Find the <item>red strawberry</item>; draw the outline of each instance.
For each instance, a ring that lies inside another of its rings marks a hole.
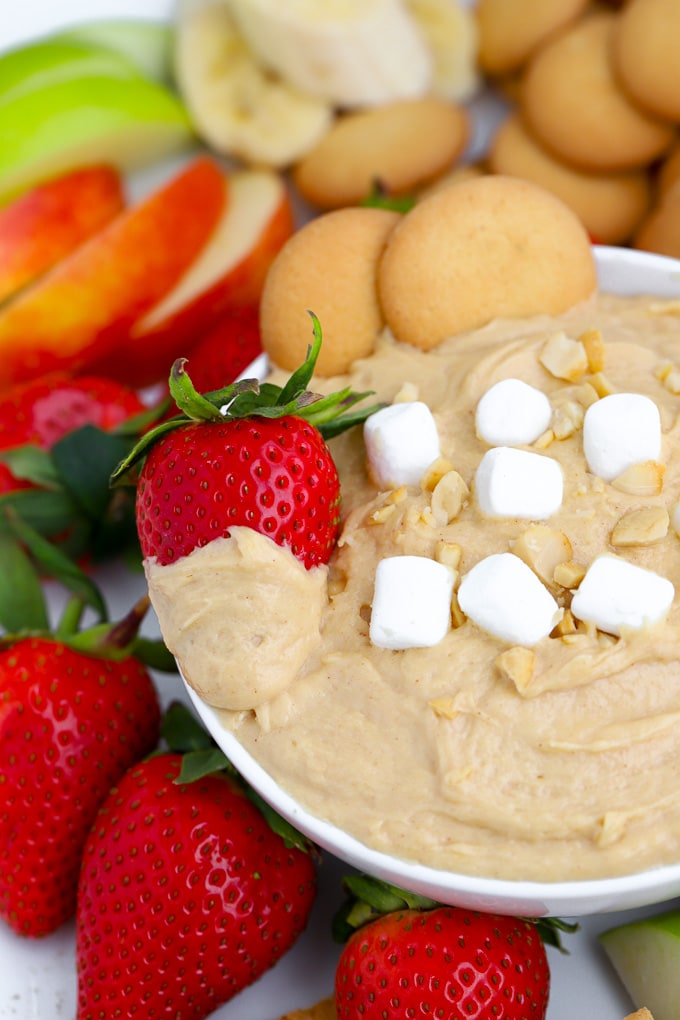
[[[143,555],[165,565],[218,538],[228,536],[230,527],[245,524],[285,546],[308,568],[329,561],[339,526],[339,477],[325,438],[364,419],[373,409],[350,411],[366,394],[354,394],[350,388],[323,398],[306,390],[320,349],[321,333],[316,319],[313,342],[307,360],[284,388],[248,379],[201,397],[184,371],[184,360],[175,363],[170,381],[172,395],[185,413],[148,434],[114,474],[114,480],[125,474],[134,462],[146,456],[137,488],[137,526]]]
[[[107,379],[96,377],[72,377],[65,373],[56,373],[14,387],[0,396],[0,449],[5,450],[31,444],[47,450],[68,433],[86,424],[93,424],[107,432],[145,410],[144,406],[136,393],[127,387]],[[20,486],[29,486],[30,482],[16,479],[7,465],[0,462],[0,493],[10,491]]]
[[[259,324],[259,310],[255,305],[227,310],[217,323],[192,346],[188,363],[193,384],[200,393],[219,389],[238,377],[262,352]]]
[[[363,926],[351,936],[341,954],[336,973],[335,999],[339,1020],[362,1020],[366,1017],[438,1017],[455,1020],[471,1017],[498,1020],[542,1020],[546,1014],[551,981],[545,949],[535,925],[530,921],[441,905],[428,910],[409,909],[388,914]]]
[[[165,565],[220,536],[228,535],[230,526],[247,525],[267,535],[280,545],[288,545],[307,567],[327,561],[334,545],[339,519],[339,479],[330,453],[320,433],[300,417],[288,416],[276,419],[250,419],[188,425],[173,432],[152,448],[140,477],[137,501],[138,530],[143,557],[155,557]],[[222,495],[223,503],[216,502],[216,492]]]
[[[134,390],[111,380],[92,376],[75,377],[59,372],[15,387],[0,396],[0,547],[8,535],[19,547],[30,550],[36,565],[32,568],[36,577],[75,578],[74,563],[98,562],[131,551],[139,557],[133,496],[122,492],[112,493],[109,482],[112,470],[133,447],[139,437],[159,416],[165,407],[146,408]],[[16,619],[14,595],[0,584],[0,623],[13,631],[23,624]],[[21,569],[26,576],[30,570],[24,561]],[[7,560],[5,549],[0,548],[0,554]]]
[[[78,1020],[112,1017],[146,1020],[162,1016],[200,1020],[258,978],[290,948],[305,926],[315,895],[315,866],[310,856],[277,836],[237,782],[223,773],[214,773],[190,782],[178,781],[183,757],[173,752],[152,757],[128,772],[102,805],[85,847],[79,887],[77,917]]]
[[[4,638],[0,652],[0,914],[19,935],[42,936],[53,931],[74,914],[81,852],[98,807],[123,772],[156,745],[159,733],[159,708],[154,686],[145,666],[127,650],[148,604],[144,599],[121,624],[78,634],[69,641],[47,636]]]

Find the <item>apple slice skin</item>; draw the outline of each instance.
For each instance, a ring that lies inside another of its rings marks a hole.
[[[96,44],[68,38],[60,39],[52,37],[10,50],[0,56],[0,104],[4,105],[23,95],[72,78],[81,78],[92,74],[128,77],[139,74],[137,65],[122,54]]]
[[[647,1006],[655,1020],[680,1020],[680,909],[673,909],[645,919],[624,924],[601,933],[598,939],[601,945],[636,1007]]]
[[[294,231],[295,225],[293,208],[285,186],[281,184],[280,198],[249,251],[222,273],[208,281],[202,290],[169,315],[148,326],[146,316],[135,323],[129,335],[116,350],[103,358],[94,367],[97,372],[141,388],[166,380],[175,358],[188,356],[193,346],[207,330],[213,328],[223,314],[233,308],[258,305],[267,272],[275,256]]]
[[[52,41],[82,43],[101,47],[123,56],[134,64],[143,75],[169,85],[172,81],[172,64],[175,29],[169,22],[141,19],[115,18],[89,21],[80,23],[51,36]]]
[[[132,170],[187,150],[195,144],[195,135],[184,106],[170,90],[133,73],[126,77],[107,75],[90,75],[62,80],[18,96],[12,101],[0,103],[0,137],[4,139],[0,151],[0,204],[31,186],[64,171],[93,162],[111,163],[121,170]]]
[[[63,174],[28,191],[0,210],[0,304],[36,279],[108,224],[123,210],[126,202],[120,173],[110,165],[87,167]]]
[[[78,372],[89,367],[105,352],[112,351],[129,332],[133,323],[169,291],[204,246],[223,210],[226,197],[225,174],[210,157],[200,157],[144,201],[134,205],[0,310],[0,391],[13,384],[60,368]]]

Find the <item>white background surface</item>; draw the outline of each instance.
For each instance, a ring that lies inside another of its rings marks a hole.
[[[341,862],[325,857],[320,871],[320,895],[308,929],[299,944],[274,970],[214,1014],[215,1020],[274,1020],[287,1010],[308,1005],[332,991],[334,967],[339,951],[330,939],[330,919],[342,900],[340,881],[347,869]],[[0,925],[0,1018],[19,1020],[74,1020],[76,991],[73,926],[69,924],[57,934],[39,942],[21,940]],[[621,1020],[633,1007],[598,946],[596,936],[600,930],[633,917],[653,912],[651,910],[582,919],[580,933],[567,937],[568,957],[549,949],[552,978],[552,991],[547,1020]],[[55,28],[96,17],[131,16],[155,18],[172,14],[172,0],[0,0],[0,50]],[[127,611],[143,588],[143,580],[115,566],[100,575],[113,618]],[[158,679],[164,703],[184,695],[179,679],[163,677]]]

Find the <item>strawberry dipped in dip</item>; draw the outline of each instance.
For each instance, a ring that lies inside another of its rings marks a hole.
[[[167,645],[176,656],[187,681],[208,702],[234,711],[265,703],[286,689],[318,642],[323,608],[327,600],[327,563],[334,548],[339,527],[340,482],[325,438],[361,422],[374,408],[357,408],[366,395],[345,389],[325,398],[306,389],[320,350],[321,330],[315,319],[313,341],[304,364],[282,387],[249,379],[203,396],[196,392],[181,360],[174,365],[169,386],[182,414],[147,435],[118,470],[121,475],[144,457],[137,490],[137,523],[149,590]]]

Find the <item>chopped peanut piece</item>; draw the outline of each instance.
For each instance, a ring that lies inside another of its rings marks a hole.
[[[652,1013],[646,1007],[642,1007],[634,1012],[627,1015],[623,1020],[654,1020]]]
[[[626,822],[626,816],[623,812],[617,811],[607,811],[600,822],[600,830],[597,836],[596,841],[599,846],[607,846],[619,840],[623,834]]]
[[[577,645],[583,641],[583,634],[577,631],[576,632],[568,633],[561,636],[561,641],[566,645]]]
[[[385,523],[394,512],[396,507],[392,504],[388,504],[379,508],[369,515],[369,523],[373,525],[377,525]]]
[[[457,595],[454,591],[451,604],[451,615],[452,627],[455,629],[461,626],[465,623],[466,618],[459,604]]]
[[[659,381],[664,382],[668,375],[676,369],[671,361],[664,361],[654,371],[654,375]]]
[[[457,717],[460,713],[455,697],[446,697],[434,699],[428,703],[438,717],[445,718],[451,720]]]
[[[446,475],[454,469],[452,465],[445,457],[439,457],[427,470],[421,481],[421,490],[432,492]]]
[[[418,506],[412,505],[407,510],[404,517],[404,523],[407,529],[412,527],[416,527],[421,521],[421,510]]]
[[[583,406],[578,401],[567,401],[556,408],[553,416],[552,429],[556,440],[563,440],[568,438],[582,427],[585,413]]]
[[[595,638],[597,635],[597,628],[595,623],[578,619],[576,622],[578,633],[584,634],[591,638]]]
[[[551,637],[562,638],[566,635],[576,633],[576,623],[570,610],[566,609],[561,619],[555,627],[551,634]]]
[[[433,516],[439,525],[446,525],[457,517],[470,495],[470,490],[461,475],[456,470],[450,470],[440,479],[433,491],[431,504]]]
[[[556,378],[573,382],[580,378],[588,369],[588,359],[584,345],[580,341],[572,339],[562,332],[558,332],[551,335],[546,342],[539,357],[539,361],[548,372]]]
[[[397,489],[393,490],[388,497],[389,502],[396,505],[404,501],[408,494],[407,486],[403,485]]]
[[[573,560],[568,561],[557,564],[553,572],[553,579],[554,583],[566,589],[572,590],[577,588],[585,576],[586,570],[585,566]]]
[[[680,394],[680,370],[672,362],[666,361],[657,366],[654,372],[655,377],[661,382],[668,391],[675,395]]]
[[[616,389],[609,379],[605,376],[603,372],[597,372],[592,375],[589,380],[591,384],[600,398],[610,395],[616,392]]]
[[[438,562],[455,570],[459,568],[462,556],[462,547],[457,543],[445,541],[440,541],[436,546],[434,558]]]
[[[437,527],[439,523],[433,513],[432,508],[428,506],[423,508],[420,512],[419,522],[424,524],[428,527],[433,529]]]
[[[586,354],[589,371],[596,373],[600,372],[604,369],[605,359],[605,346],[600,330],[594,328],[586,331],[577,339],[583,344]]]
[[[414,402],[419,400],[419,390],[415,383],[405,382],[393,398],[393,403],[401,403]]]
[[[535,653],[529,648],[521,646],[513,646],[500,654],[495,660],[496,666],[506,678],[512,681],[520,694],[524,693],[529,685],[533,676],[535,661]]]
[[[662,492],[665,466],[657,461],[644,461],[630,466],[612,481],[611,485],[618,490],[625,493],[638,496],[651,496],[658,495]]]
[[[532,445],[536,449],[546,449],[554,441],[555,437],[553,430],[550,427],[537,438]]]
[[[575,399],[586,409],[598,400],[600,399],[598,392],[590,382],[585,382],[573,391]]]
[[[680,370],[674,369],[668,373],[663,381],[666,389],[674,395],[680,394]]]
[[[558,564],[570,560],[572,553],[572,546],[567,536],[562,532],[542,524],[532,524],[516,539],[511,550],[524,561],[538,576],[545,583],[551,583],[554,578],[554,573]]]
[[[669,514],[665,507],[657,506],[635,509],[623,515],[613,529],[610,540],[613,546],[626,547],[653,544],[665,538],[668,533],[670,522]]]

